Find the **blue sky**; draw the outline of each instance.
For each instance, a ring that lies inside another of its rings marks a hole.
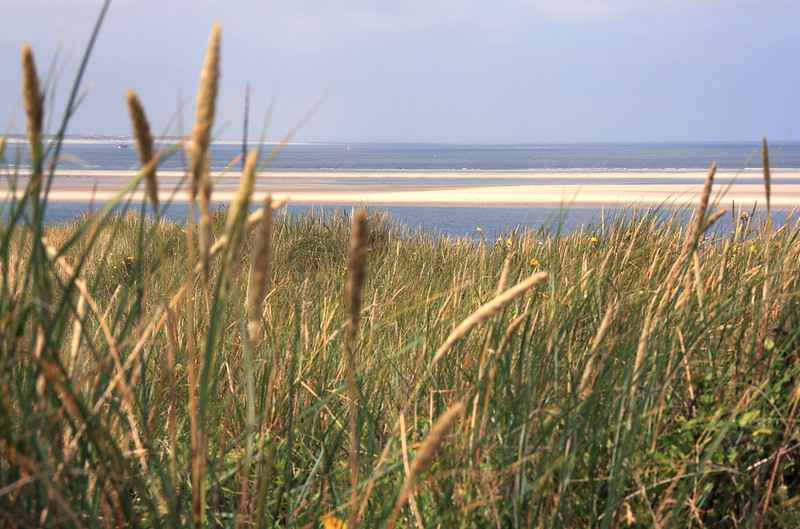
[[[245,84],[251,82],[250,139],[259,137],[271,99],[276,98],[267,136],[273,142],[293,127],[332,87],[329,97],[295,138],[299,141],[575,142],[749,140],[800,140],[800,3],[796,0],[511,0],[484,1],[470,0],[271,0],[113,0],[84,80],[87,94],[68,131],[75,134],[129,135],[129,125],[123,95],[128,87],[139,93],[156,134],[176,135],[179,101],[184,101],[182,116],[185,131],[193,119],[194,95],[212,22],[222,22],[222,73],[217,136],[240,140]],[[102,1],[96,0],[3,0],[0,36],[0,124],[20,133],[24,122],[20,96],[20,51],[24,42],[31,43],[41,75],[57,85],[53,102],[58,116]]]

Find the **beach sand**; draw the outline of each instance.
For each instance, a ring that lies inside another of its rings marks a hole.
[[[619,171],[615,172],[561,171],[451,171],[429,172],[382,171],[378,172],[266,172],[259,175],[253,200],[257,203],[269,192],[277,199],[286,197],[295,204],[346,205],[364,203],[379,205],[557,206],[561,204],[588,205],[672,204],[685,205],[698,201],[707,171]],[[56,173],[49,200],[69,202],[105,202],[116,196],[137,173],[133,171],[60,170]],[[760,171],[717,171],[713,195],[721,197],[722,202],[750,207],[755,203],[765,205],[764,187]],[[773,207],[791,208],[800,205],[800,170],[773,171],[771,198]],[[161,201],[188,202],[189,195],[183,172],[159,172],[158,177]],[[230,173],[214,179],[213,203],[229,202],[235,195],[239,179],[239,173]],[[134,197],[139,200],[144,186],[140,186]]]

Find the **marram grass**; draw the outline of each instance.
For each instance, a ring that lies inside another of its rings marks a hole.
[[[207,269],[201,263],[194,224],[177,224],[131,212],[112,216],[107,209],[52,227],[27,214],[28,203],[8,198],[0,236],[0,521],[3,527],[279,527],[421,527],[690,527],[695,526],[794,527],[800,524],[798,430],[800,311],[798,225],[759,223],[754,212],[731,211],[731,229],[707,227],[716,214],[710,205],[688,223],[651,212],[624,211],[600,224],[555,236],[544,230],[501,234],[497,241],[439,238],[398,226],[381,211],[289,216],[276,204],[248,215],[250,178],[246,173],[236,205],[212,215]],[[147,166],[119,201],[148,173]]]
[[[691,229],[627,212],[605,227],[555,238],[531,232],[517,234],[512,250],[504,242],[488,249],[466,240],[439,241],[395,227],[376,211],[370,215],[370,271],[364,289],[359,359],[355,365],[361,526],[382,526],[409,488],[397,420],[404,414],[411,460],[443,412],[461,401],[465,407],[420,477],[414,499],[425,524],[605,525],[629,521],[662,526],[766,519],[772,524],[794,521],[797,379],[797,228],[785,226],[770,234],[741,227],[698,244],[698,268],[687,262],[678,275],[692,275],[688,300],[671,303],[655,326],[649,315]],[[53,323],[38,357],[34,291],[25,279],[26,226],[4,227],[2,469],[7,478],[1,491],[4,517],[36,524],[47,507],[43,525],[84,524],[115,525],[119,519],[146,525],[187,523],[192,519],[186,315],[175,309],[172,324],[159,326],[163,312],[183,286],[184,267],[172,257],[186,251],[186,234],[180,225],[144,220],[133,214],[109,218],[66,249],[76,224],[44,228],[46,240],[62,256],[49,264]],[[351,482],[345,275],[350,227],[346,215],[289,217],[279,213],[273,224],[273,264],[260,329],[249,342],[244,302],[257,231],[248,232],[230,294],[210,307],[195,302],[196,342],[201,350],[211,326],[218,337],[207,382],[196,389],[206,393],[205,522],[239,519],[304,526],[350,511]],[[550,275],[455,341],[440,362],[433,361],[448,337],[495,297],[507,255],[514,252],[507,278],[511,288],[546,266]],[[215,292],[225,273],[218,256],[206,287],[196,278],[185,295],[202,299],[204,288]],[[764,295],[766,245],[771,245],[770,290]],[[395,525],[415,524],[413,513],[401,510]],[[632,248],[624,269],[614,264]],[[244,480],[249,501],[240,508]],[[215,236],[224,236],[225,224],[219,221]]]

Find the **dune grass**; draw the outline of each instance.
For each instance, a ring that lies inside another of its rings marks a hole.
[[[256,163],[243,170],[242,192],[231,208],[214,212],[201,204],[201,219],[175,224],[134,211],[113,216],[108,207],[60,226],[45,224],[46,185],[59,148],[36,131],[29,136],[33,164],[22,199],[8,197],[0,237],[0,524],[6,527],[284,527],[680,527],[703,526],[792,527],[800,524],[797,415],[800,299],[798,224],[775,226],[751,212],[733,211],[731,231],[708,231],[718,214],[706,198],[688,223],[633,209],[576,232],[515,231],[490,240],[443,239],[398,226],[381,211],[292,216],[268,206],[250,213],[250,183]],[[196,151],[191,182],[208,201],[207,154]],[[124,201],[135,186],[157,176],[151,152],[139,177],[114,202]],[[6,144],[2,169],[13,181],[18,173]],[[206,134],[211,116],[197,124],[194,134]]]

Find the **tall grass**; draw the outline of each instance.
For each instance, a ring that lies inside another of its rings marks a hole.
[[[237,203],[210,216],[208,246],[199,245],[195,223],[175,224],[139,213],[109,214],[141,180],[156,175],[147,160],[140,176],[100,211],[54,227],[43,222],[48,197],[37,184],[37,170],[56,166],[58,146],[33,131],[30,149],[44,154],[25,180],[2,150],[3,170],[24,187],[25,201],[8,196],[0,239],[0,524],[9,527],[343,526],[448,527],[797,526],[800,521],[797,424],[799,323],[798,223],[775,227],[756,221],[754,212],[734,211],[731,232],[707,231],[717,216],[706,198],[690,224],[631,210],[576,232],[554,236],[544,231],[515,231],[492,242],[436,238],[398,226],[381,211],[291,216],[267,206],[248,214],[257,153],[247,162]]]

